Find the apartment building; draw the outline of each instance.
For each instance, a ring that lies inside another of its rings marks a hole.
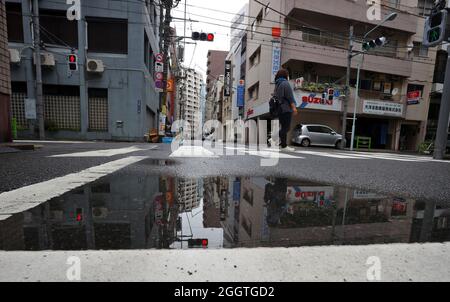
[[[159,53],[159,0],[136,1],[94,0],[81,2],[81,21],[69,21],[66,15],[70,5],[64,0],[40,0],[39,6],[42,53],[41,55],[46,133],[47,138],[124,140],[129,141],[142,140],[149,129],[157,127],[159,113],[161,109],[159,93],[155,87],[154,76],[155,55]],[[24,0],[6,0],[9,48],[14,54],[11,60],[12,94],[12,115],[17,120],[20,137],[32,137],[35,133],[35,122],[27,119],[25,100],[35,99],[35,60],[32,49],[33,37],[30,26],[32,11],[31,2]],[[72,53],[78,55],[78,70],[70,72],[67,62],[67,56]]]
[[[225,59],[231,62],[232,70],[232,83],[231,96],[227,97],[224,97],[224,113],[223,111],[224,121],[236,121],[244,115],[244,103],[241,95],[238,94],[239,86],[245,86],[246,60],[247,34],[246,31],[249,24],[248,12],[250,7],[246,3],[232,21],[232,26],[230,32],[231,39],[230,42],[230,51]]]
[[[249,13],[252,17],[249,29],[247,48],[245,119],[267,119],[269,110],[268,102],[274,89],[273,73],[274,61],[289,70],[292,85],[295,89],[300,114],[293,120],[293,126],[303,123],[314,123],[327,125],[342,133],[344,89],[348,52],[350,26],[354,27],[354,51],[362,51],[363,36],[382,21],[369,19],[367,14],[369,9],[374,9],[366,1],[326,0],[271,1],[269,8],[250,0]],[[422,47],[422,41],[425,15],[429,13],[432,1],[416,0],[400,0],[398,1],[381,1],[380,9],[382,19],[392,12],[397,12],[398,16],[394,21],[388,22],[371,33],[368,39],[375,39],[382,36],[387,37],[388,43],[385,47],[372,50],[365,54],[361,70],[360,91],[360,99],[357,105],[357,115],[356,136],[372,138],[372,148],[395,150],[417,150],[418,146],[425,138],[436,51]],[[350,102],[348,104],[349,119],[353,117],[357,72],[357,66],[361,61],[362,55],[353,58],[352,63]],[[272,37],[272,27],[279,27],[282,33],[280,40]],[[350,119],[345,130],[349,144],[352,124]],[[281,47],[281,60],[277,62],[276,57]],[[331,90],[334,95],[327,95]]]
[[[191,179],[180,179],[177,184],[177,199],[180,206],[180,212],[190,212],[200,206],[200,201],[201,197],[200,194],[200,190],[203,190],[203,184],[199,180]]]
[[[183,68],[183,76],[180,82],[181,95],[179,97],[179,101],[177,102],[179,107],[178,111],[180,114],[179,118],[189,123],[192,129],[197,129],[201,126],[202,122],[203,115],[202,110],[203,110],[202,99],[203,99],[202,94],[204,83],[201,73],[193,69]]]
[[[224,95],[223,91],[224,87],[224,75],[219,75],[218,78],[211,82],[209,93],[207,94],[206,105],[206,112],[205,116],[206,118],[206,122],[214,120],[215,121],[222,121],[222,113]]]
[[[2,0],[0,3],[0,143],[4,142],[8,142],[12,140],[11,128],[10,109],[10,77],[9,54],[7,44],[7,28],[6,17],[5,2]]]

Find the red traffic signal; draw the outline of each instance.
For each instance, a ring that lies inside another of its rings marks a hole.
[[[216,36],[212,33],[194,32],[192,32],[192,40],[197,41],[204,41],[213,42],[215,37]]]
[[[69,54],[67,58],[69,69],[69,70],[74,71],[78,70],[77,57],[77,55],[73,54]]]
[[[209,240],[207,239],[189,239],[188,242],[188,247],[191,248],[207,248],[209,244]]]
[[[77,222],[81,222],[83,219],[83,209],[79,208],[76,209],[75,217]]]

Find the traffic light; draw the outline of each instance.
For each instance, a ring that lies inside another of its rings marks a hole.
[[[77,208],[75,214],[75,218],[77,222],[82,222],[83,220],[83,209],[81,208]]]
[[[423,42],[423,46],[428,47],[433,47],[438,45],[445,41],[448,36],[447,29],[448,13],[445,9],[440,11],[435,11],[426,19],[425,24],[424,37]]]
[[[188,242],[188,247],[191,248],[207,248],[209,243],[209,240],[207,239],[189,239]]]
[[[367,42],[363,43],[363,45],[362,47],[364,51],[368,51],[373,49],[377,47],[384,47],[382,46],[386,45],[387,41],[386,37],[381,37],[374,40]]]
[[[199,41],[204,41],[213,42],[215,38],[215,35],[211,33],[195,32],[193,32],[192,35],[192,40]]]
[[[70,71],[77,71],[78,69],[78,60],[77,55],[73,54],[69,54],[67,58],[68,66]]]

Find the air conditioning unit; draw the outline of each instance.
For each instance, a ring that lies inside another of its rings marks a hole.
[[[20,53],[19,50],[15,49],[9,49],[10,57],[10,63],[17,64],[19,64],[21,61]]]
[[[87,70],[88,72],[97,73],[103,73],[104,71],[104,66],[103,61],[99,60],[89,59],[87,61]]]
[[[53,54],[44,52],[40,54],[41,65],[44,66],[50,67],[54,67],[55,65],[55,59]],[[36,54],[34,54],[34,64],[36,64]]]
[[[103,207],[94,207],[92,210],[93,219],[94,218],[106,218],[108,215],[108,209]]]

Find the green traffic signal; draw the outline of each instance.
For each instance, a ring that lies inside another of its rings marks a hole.
[[[431,43],[435,42],[439,40],[441,35],[441,31],[440,27],[438,27],[431,29],[428,33],[428,42]]]

